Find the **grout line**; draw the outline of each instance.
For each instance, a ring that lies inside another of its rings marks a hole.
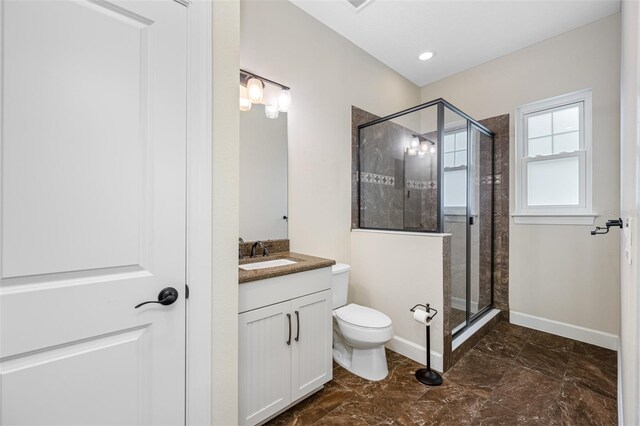
[[[520,355],[529,342],[528,339],[527,341],[526,339],[524,344],[518,352],[515,358],[514,357],[514,361],[518,359],[520,356]]]

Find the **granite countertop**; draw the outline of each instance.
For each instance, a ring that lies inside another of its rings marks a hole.
[[[279,252],[269,256],[261,256],[254,258],[246,258],[239,261],[239,265],[264,261],[279,259],[289,259],[298,262],[294,264],[253,270],[244,270],[239,268],[239,284],[301,272],[332,266],[337,262],[333,260],[322,258],[291,252]]]

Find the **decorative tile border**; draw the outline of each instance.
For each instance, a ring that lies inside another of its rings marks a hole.
[[[421,189],[419,190],[428,189],[433,189],[437,188],[437,182],[435,181],[417,181],[407,180],[404,186],[408,189]]]
[[[493,176],[485,176],[481,178],[480,183],[481,184],[501,184],[502,182],[502,177],[501,173]]]
[[[363,182],[385,185],[394,186],[395,182],[395,178],[393,176],[389,176],[363,172],[358,175]],[[408,189],[437,189],[437,181],[421,181],[407,180],[404,185]],[[480,179],[480,184],[498,184],[502,183],[502,178],[500,174],[493,176],[485,176]],[[356,174],[356,182],[358,176]]]
[[[381,175],[372,173],[360,172],[360,178],[362,182],[378,184],[392,186],[394,186],[395,178],[392,176]]]
[[[395,177],[391,176],[382,175],[371,173],[362,172],[358,174],[362,182],[369,183],[392,186],[396,185],[395,184]],[[421,181],[407,180],[405,183],[405,188],[410,189],[417,189],[421,190],[428,189],[433,189],[437,188],[437,181]]]

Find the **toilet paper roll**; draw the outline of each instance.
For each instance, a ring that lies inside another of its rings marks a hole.
[[[413,317],[415,321],[422,323],[424,325],[430,325],[430,321],[427,320],[428,315],[429,316],[427,312],[423,310],[416,309],[413,313]]]

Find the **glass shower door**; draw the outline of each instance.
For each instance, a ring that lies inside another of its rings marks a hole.
[[[469,248],[467,226],[468,197],[467,192],[468,182],[468,143],[467,138],[468,120],[448,108],[444,108],[444,126],[442,150],[442,159],[443,163],[442,174],[443,198],[443,231],[451,235],[451,309],[450,324],[452,333],[456,333],[467,325],[468,315],[468,291],[467,286],[469,270],[468,265],[468,252]]]
[[[468,283],[468,308],[471,320],[492,306],[492,257],[493,249],[492,245],[493,187],[493,138],[470,123],[469,130],[468,164],[469,164],[467,225],[468,231],[468,268],[469,272]]]

